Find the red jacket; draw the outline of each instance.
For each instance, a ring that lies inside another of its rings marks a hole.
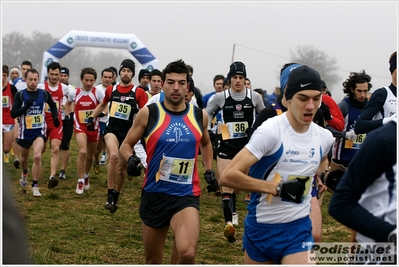
[[[344,118],[340,109],[336,102],[329,95],[323,94],[322,97],[322,102],[327,105],[330,109],[330,113],[332,117],[332,119],[327,121],[326,122],[333,128],[339,131],[343,131],[345,125]]]

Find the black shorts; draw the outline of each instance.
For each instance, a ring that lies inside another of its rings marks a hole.
[[[210,140],[212,145],[213,151],[213,159],[216,160],[217,156],[217,146],[218,148],[220,141],[220,137],[221,139],[220,135],[216,134],[210,134]]]
[[[43,135],[39,135],[40,136],[36,137],[36,139],[31,140],[21,139],[17,138],[16,143],[17,141],[17,144],[23,148],[26,148],[27,149],[31,147],[34,141],[38,138],[43,138],[44,142],[46,142],[47,138]]]
[[[217,155],[219,158],[226,159],[233,159],[236,154],[245,146],[247,142],[247,138],[240,138],[242,139],[224,140],[220,140],[220,142],[217,149]]]
[[[159,193],[147,192],[143,190],[142,192],[140,205],[139,212],[141,218],[144,224],[150,227],[155,228],[161,228],[170,225],[170,221],[173,216],[177,213],[185,208],[189,207],[193,207],[199,210],[200,206],[200,202],[199,197],[193,196],[176,196]]]
[[[119,143],[119,145],[118,147],[119,149],[126,136],[126,134],[122,134],[108,129],[107,127],[106,130],[104,132],[104,136],[109,133],[114,134],[116,137]],[[105,143],[106,143],[104,138],[103,141]]]
[[[63,135],[61,145],[61,150],[69,150],[70,142],[73,134],[73,130],[74,126],[72,123],[69,123],[69,120],[63,120]]]

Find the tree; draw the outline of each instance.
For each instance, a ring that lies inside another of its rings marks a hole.
[[[2,54],[3,60],[3,64],[5,64],[9,66],[10,67],[15,66],[19,66],[23,60],[26,60],[26,55],[24,52],[25,50],[24,45],[27,41],[26,37],[24,36],[20,33],[16,32],[13,32],[9,34],[4,35],[2,39],[3,49]]]
[[[296,51],[294,52],[290,49],[290,61],[301,64],[310,66],[316,70],[320,73],[322,79],[329,87],[336,83],[340,78],[337,72],[339,68],[338,68],[336,59],[327,55],[324,51],[317,50],[313,45],[309,45],[307,46],[301,46],[297,47]]]

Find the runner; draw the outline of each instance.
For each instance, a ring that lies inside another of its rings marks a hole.
[[[75,136],[77,141],[78,149],[77,169],[78,179],[76,189],[76,193],[80,195],[90,188],[89,176],[89,172],[93,163],[95,150],[99,139],[99,129],[98,120],[91,123],[92,130],[88,131],[88,120],[97,106],[104,99],[104,91],[95,89],[94,84],[97,78],[97,72],[92,68],[88,67],[82,69],[80,76],[82,87],[71,91],[68,97],[67,107],[74,103],[75,107],[74,112],[74,120]]]
[[[12,119],[19,117],[19,129],[17,142],[20,147],[21,155],[21,163],[22,171],[20,180],[20,184],[25,192],[28,179],[28,164],[31,146],[33,150],[32,183],[32,192],[34,197],[40,197],[41,195],[38,185],[38,181],[41,173],[42,166],[41,157],[44,144],[47,138],[46,135],[47,125],[45,119],[45,104],[47,103],[50,107],[54,125],[56,127],[60,126],[57,107],[48,91],[37,88],[39,81],[39,72],[34,69],[29,69],[25,74],[25,80],[27,84],[27,88],[18,92],[15,96],[11,112]]]

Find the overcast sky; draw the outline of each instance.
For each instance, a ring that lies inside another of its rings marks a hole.
[[[129,2],[35,2],[1,1],[2,35],[16,31],[30,37],[33,31],[48,33],[57,38],[61,38],[72,30],[114,33],[135,34],[148,49],[159,61],[158,68],[161,70],[170,62],[180,58],[194,67],[194,81],[204,94],[213,90],[212,79],[217,74],[227,74],[232,60],[246,63],[248,76],[251,80],[254,88],[260,87],[272,93],[274,87],[280,84],[277,75],[282,66],[289,61],[290,50],[295,51],[298,46],[312,45],[317,49],[336,59],[341,79],[329,87],[336,102],[342,98],[342,83],[348,76],[351,71],[360,71],[364,69],[372,78],[372,91],[382,86],[389,85],[391,80],[388,62],[390,54],[398,49],[398,1],[354,2],[220,2],[153,2],[149,1]],[[117,50],[128,57],[132,58],[131,54],[126,51]],[[99,48],[91,48],[95,52],[104,51]],[[141,68],[140,64],[136,65],[136,74]],[[108,51],[113,49],[102,48]]]

